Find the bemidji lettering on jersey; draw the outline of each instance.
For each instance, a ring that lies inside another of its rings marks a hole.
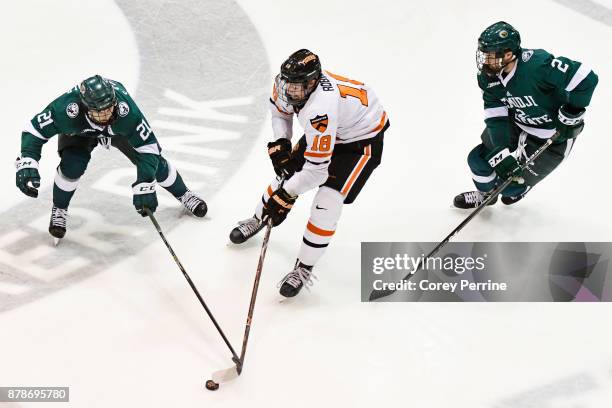
[[[536,102],[533,96],[529,95],[524,96],[510,96],[501,99],[503,103],[505,103],[509,109],[515,109],[515,114],[514,119],[526,125],[540,125],[553,122],[553,120],[548,113],[542,115],[537,117],[530,117],[528,112],[523,109],[528,108],[540,106]]]

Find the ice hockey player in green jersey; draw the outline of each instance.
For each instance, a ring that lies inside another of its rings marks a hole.
[[[53,135],[59,135],[58,152],[61,159],[55,177],[53,191],[53,204],[49,229],[50,234],[57,239],[63,238],[66,232],[69,203],[77,187],[80,177],[84,174],[94,148],[98,145],[117,147],[136,167],[136,180],[132,185],[134,206],[141,215],[145,216],[144,207],[154,212],[157,206],[156,183],[176,197],[194,216],[203,217],[207,211],[206,203],[188,189],[177,171],[161,154],[161,148],[149,124],[125,88],[121,83],[96,75],[85,80],[56,99],[28,122],[21,138],[21,156],[16,159],[16,185],[24,194],[37,198],[40,179],[38,168],[42,147]]]
[[[521,200],[530,189],[554,170],[570,153],[577,136],[583,131],[585,110],[589,104],[598,80],[597,75],[586,65],[564,57],[556,57],[541,49],[522,49],[519,32],[507,22],[498,22],[485,29],[478,39],[477,60],[478,72],[477,77],[484,103],[484,115],[486,127],[481,136],[482,143],[475,147],[468,155],[468,162],[477,190],[459,194],[454,199],[454,206],[460,208],[476,208],[496,186],[511,177],[513,181],[501,194],[501,201],[508,206]],[[519,166],[551,137],[556,137],[552,145],[523,172]],[[496,196],[490,201],[489,206],[497,201]]]

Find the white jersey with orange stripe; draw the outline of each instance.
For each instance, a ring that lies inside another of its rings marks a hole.
[[[304,155],[306,160],[303,169],[286,182],[284,187],[289,193],[298,195],[324,183],[328,175],[327,170],[335,144],[350,143],[374,137],[382,130],[388,119],[384,110],[373,90],[363,83],[324,71],[317,86],[304,106],[298,110],[282,101],[274,88],[271,103],[272,126],[275,140],[282,138],[292,139],[293,114],[297,113],[298,120],[303,129],[307,144]]]

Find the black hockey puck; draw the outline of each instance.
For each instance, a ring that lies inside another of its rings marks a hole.
[[[207,380],[205,385],[208,390],[214,391],[218,389],[220,385],[212,380]]]

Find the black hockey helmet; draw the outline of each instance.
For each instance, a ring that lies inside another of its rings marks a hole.
[[[476,55],[476,59],[478,70],[489,76],[495,76],[503,70],[503,68],[511,61],[503,62],[504,55],[510,51],[514,56],[512,60],[515,60],[521,51],[521,40],[519,32],[511,25],[503,21],[499,21],[486,28],[481,34],[478,40],[478,47]]]
[[[108,109],[116,106],[117,100],[115,89],[109,81],[99,75],[95,75],[82,81],[79,87],[80,97],[81,102],[87,109],[89,118],[100,124],[104,124],[110,121],[113,111]]]
[[[321,64],[317,55],[306,49],[300,49],[289,56],[289,57],[281,66],[280,73],[276,78],[276,87],[279,97],[287,104],[300,107],[304,105],[311,93],[315,90],[321,75]]]

